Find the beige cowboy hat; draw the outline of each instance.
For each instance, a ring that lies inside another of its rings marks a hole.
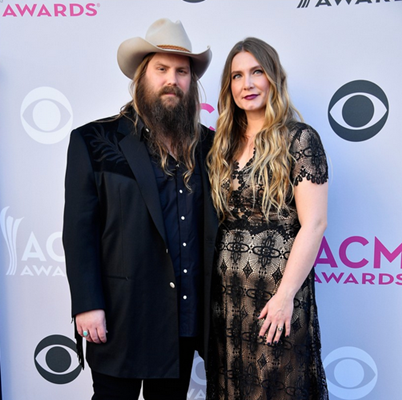
[[[149,28],[144,39],[136,37],[125,40],[118,48],[117,57],[118,63],[121,70],[128,78],[133,79],[136,70],[146,55],[154,52],[189,56],[193,61],[193,70],[199,79],[204,74],[208,67],[212,57],[212,53],[209,47],[203,53],[192,53],[192,46],[180,20],[174,23],[165,17],[154,22]]]

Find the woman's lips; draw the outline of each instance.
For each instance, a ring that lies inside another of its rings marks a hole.
[[[244,97],[244,99],[248,100],[252,100],[256,98],[258,95],[256,94],[252,94],[254,95],[249,95]]]

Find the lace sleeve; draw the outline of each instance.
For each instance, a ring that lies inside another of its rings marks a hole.
[[[313,183],[322,184],[328,181],[328,167],[325,152],[319,135],[311,126],[301,123],[297,123],[290,133],[291,142],[290,151],[295,160],[292,168],[291,177],[295,186],[305,178]]]

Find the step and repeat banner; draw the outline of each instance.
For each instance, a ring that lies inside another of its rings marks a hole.
[[[402,358],[402,210],[402,130],[401,126],[402,90],[402,0],[101,0],[97,2],[54,0],[38,1],[0,0],[0,317],[1,383],[3,400],[53,400],[90,399],[92,391],[89,369],[81,371],[77,361],[70,314],[70,301],[61,238],[66,154],[70,130],[89,121],[115,114],[129,99],[129,81],[117,67],[116,52],[121,41],[134,36],[143,37],[152,22],[163,17],[182,21],[192,41],[194,52],[202,52],[208,44],[213,50],[212,64],[201,80],[203,91],[202,120],[205,125],[215,127],[220,77],[225,59],[233,44],[249,35],[261,38],[275,47],[288,74],[292,99],[306,121],[320,133],[330,161],[329,223],[315,266],[324,359],[331,399],[401,400]],[[205,377],[202,359],[196,355],[188,400],[205,399]]]

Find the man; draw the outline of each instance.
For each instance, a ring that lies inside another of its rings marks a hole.
[[[68,151],[63,238],[68,276],[72,299],[72,314],[75,319],[78,353],[82,356],[82,336],[87,340],[86,358],[91,369],[94,389],[93,399],[138,399],[142,383],[144,399],[186,399],[195,348],[200,350],[200,341],[207,339],[208,317],[203,317],[203,310],[209,310],[209,288],[217,222],[209,194],[208,178],[205,169],[205,158],[211,143],[211,132],[199,124],[199,105],[197,81],[207,69],[211,59],[210,48],[199,54],[192,54],[190,41],[180,21],[174,23],[167,19],[160,19],[150,26],[145,39],[137,37],[124,41],[118,49],[118,62],[123,73],[133,80],[133,101],[126,105],[117,117],[90,123],[72,132]]]

